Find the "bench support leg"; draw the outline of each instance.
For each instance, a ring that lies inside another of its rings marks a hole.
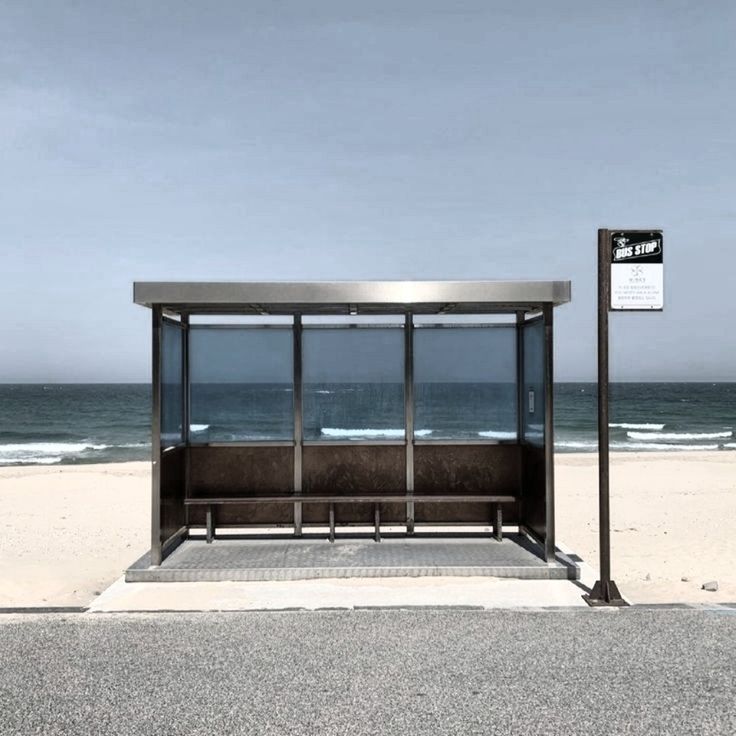
[[[294,533],[295,537],[302,537],[302,502],[295,502],[294,507]]]
[[[406,530],[408,535],[413,535],[415,530],[414,511],[414,501],[407,501],[407,513]]]
[[[500,504],[495,504],[494,512],[493,517],[493,535],[497,541],[502,541],[503,536],[502,528],[503,524],[502,505]]]
[[[215,536],[214,525],[214,511],[212,506],[207,506],[206,511],[206,543],[211,544]]]
[[[376,542],[381,542],[380,523],[380,505],[376,504],[374,507],[374,538]]]
[[[329,539],[330,543],[334,543],[335,539],[335,508],[333,502],[329,506]]]

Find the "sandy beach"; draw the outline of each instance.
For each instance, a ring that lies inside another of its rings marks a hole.
[[[85,605],[110,584],[149,545],[150,487],[150,464],[145,462],[101,465],[0,467],[0,498],[7,514],[3,520],[0,540],[0,606],[56,606]]]
[[[0,537],[0,607],[85,605],[121,575],[124,569],[147,549],[149,533],[150,465],[140,462],[99,465],[0,467],[0,499],[6,512]],[[694,452],[686,453],[620,453],[612,455],[612,524],[613,576],[626,596],[635,602],[699,602],[736,601],[736,452]],[[593,454],[557,455],[557,538],[593,566],[597,566],[597,456]],[[716,593],[701,590],[702,583],[716,579],[720,588]]]
[[[612,574],[625,596],[636,602],[695,602],[736,601],[736,452],[611,453],[611,512]],[[597,454],[570,455],[556,456],[556,509],[557,537],[597,570],[598,564],[598,539]],[[700,590],[704,581],[718,581],[719,589],[716,593]]]

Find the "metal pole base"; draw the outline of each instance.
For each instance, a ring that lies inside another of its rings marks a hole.
[[[607,581],[605,584],[597,580],[590,594],[583,595],[582,598],[589,606],[594,607],[608,606],[617,607],[624,607],[629,605],[622,597],[614,581]]]

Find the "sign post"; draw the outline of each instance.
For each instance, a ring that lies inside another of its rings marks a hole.
[[[614,231],[599,228],[598,233],[598,413],[600,578],[595,584],[590,594],[582,597],[591,606],[624,606],[628,605],[621,595],[616,584],[611,578],[609,471],[609,336],[608,311],[661,311],[663,307],[663,238],[660,230]]]

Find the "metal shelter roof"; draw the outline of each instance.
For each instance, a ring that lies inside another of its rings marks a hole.
[[[571,281],[322,281],[280,282],[135,282],[134,287],[134,302],[147,307],[156,305],[173,312],[192,313],[285,315],[302,314],[394,314],[408,312],[419,314],[473,314],[539,310],[543,304],[561,305],[571,300]]]

